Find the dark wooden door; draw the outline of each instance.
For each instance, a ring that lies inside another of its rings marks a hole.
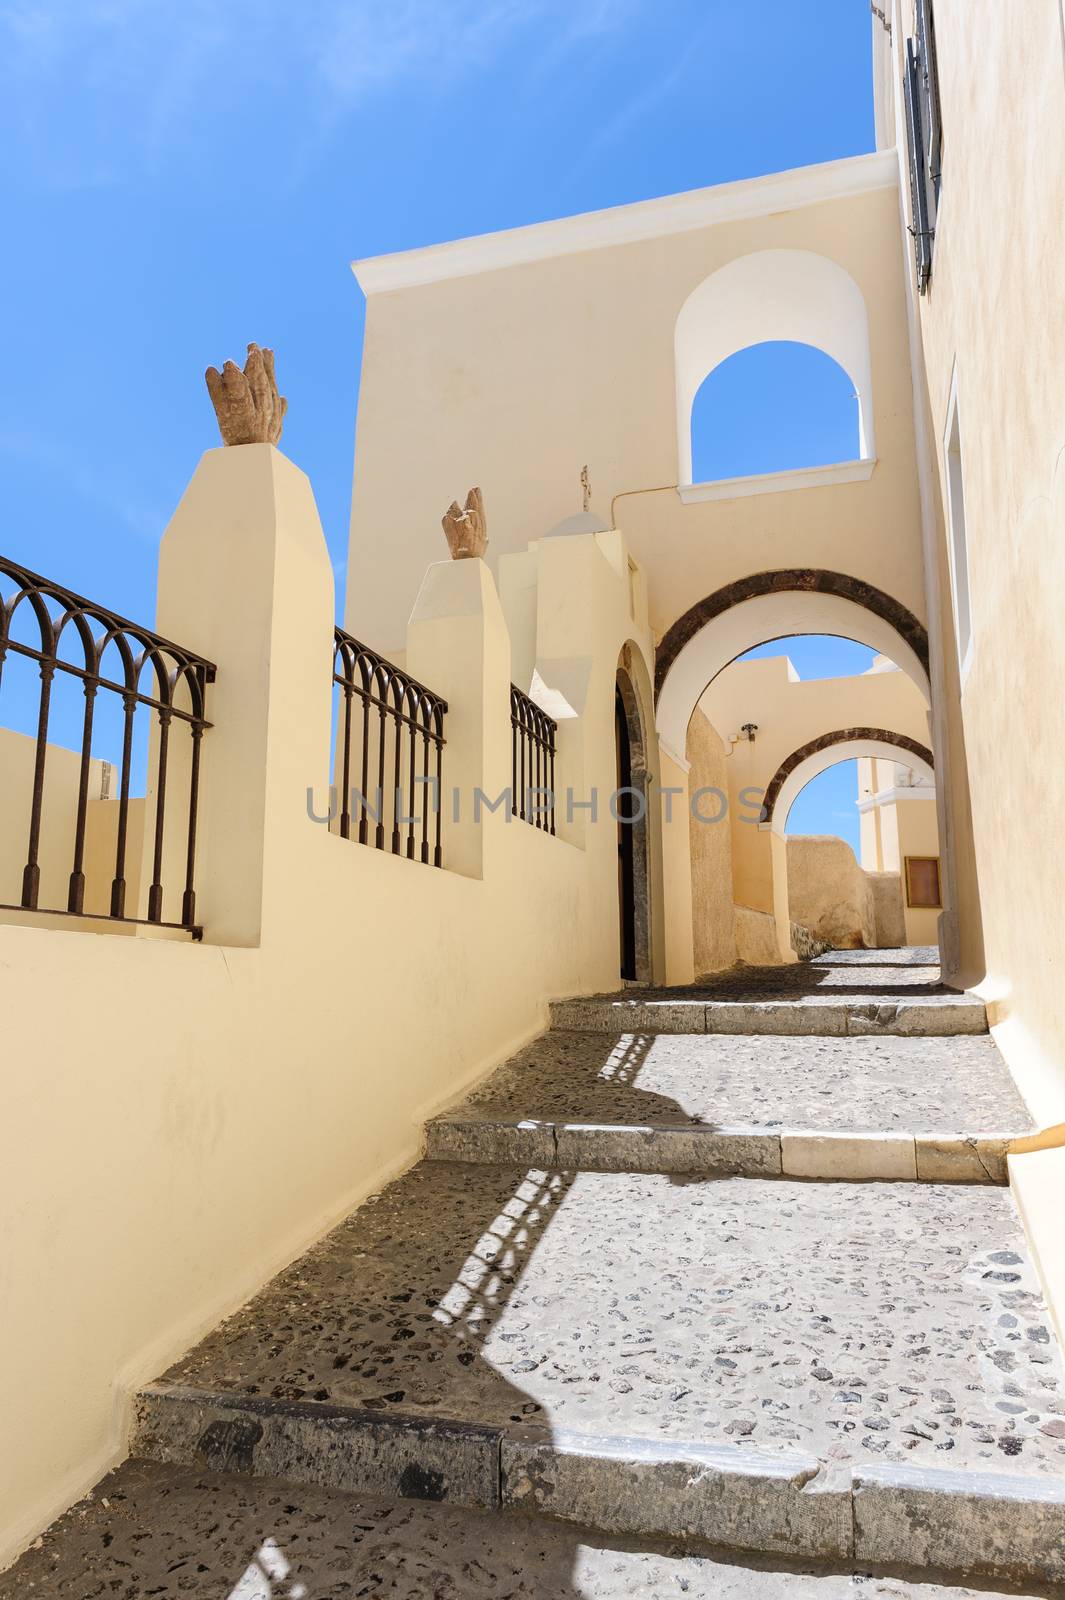
[[[620,972],[623,979],[635,980],[636,976],[634,857],[633,821],[636,797],[626,791],[632,788],[631,750],[627,717],[620,690],[616,688],[615,701],[616,774],[616,787],[619,792],[616,798],[620,943]]]

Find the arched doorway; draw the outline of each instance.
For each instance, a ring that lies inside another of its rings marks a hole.
[[[631,672],[630,649],[626,645],[616,673],[615,700],[616,791],[613,808],[617,826],[619,921],[619,964],[622,980],[649,984],[652,978],[649,802],[649,771],[646,739],[638,697]]]

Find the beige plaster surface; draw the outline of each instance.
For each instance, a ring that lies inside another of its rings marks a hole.
[[[633,617],[628,560],[590,537],[554,543],[538,576],[548,609],[543,658],[562,663],[573,709],[560,745],[560,773],[603,791],[598,824],[582,812],[565,838],[487,813],[477,861],[460,827],[445,827],[445,871],[349,842],[307,817],[307,786],[324,802],[329,770],[333,586],[328,557],[308,480],[268,444],[207,451],[167,532],[161,554],[158,627],[219,664],[204,757],[199,880],[203,944],[14,924],[0,925],[5,1061],[26,1065],[4,1075],[1,1112],[7,1154],[0,1175],[7,1357],[0,1382],[0,1413],[19,1446],[0,1461],[1,1553],[11,1554],[121,1456],[128,1396],[388,1177],[417,1157],[424,1117],[544,1026],[549,998],[616,986],[618,967],[616,829],[605,803],[614,778],[613,702],[616,662],[627,644],[642,693],[648,692],[649,639]],[[491,576],[473,559],[432,569],[409,634],[409,668],[450,698],[444,777],[496,793],[510,781],[509,640]],[[651,933],[661,977],[666,943],[659,906]],[[581,603],[555,604],[563,590]]]
[[[686,754],[691,766],[688,776],[689,802],[694,802],[701,789],[717,790],[719,795],[705,795],[690,823],[694,970],[697,976],[732,966],[737,954],[733,901],[731,828],[725,808],[728,794],[728,780],[724,748],[718,734],[697,708],[689,724]]]
[[[1039,1124],[1053,1124],[1065,1118],[1065,1048],[1060,1001],[1061,906],[1065,901],[1065,856],[1045,843],[1062,780],[1060,611],[1065,584],[1065,413],[1061,376],[1065,366],[1065,282],[1061,270],[1065,201],[1065,91],[1063,17],[1057,0],[1005,7],[990,0],[940,0],[936,7],[936,36],[944,141],[942,188],[929,290],[918,298],[908,260],[910,314],[914,321],[920,454],[927,456],[927,512],[937,558],[930,571],[933,639],[939,658],[941,736],[936,745],[953,778],[939,802],[941,838],[950,842],[959,908],[957,981],[979,986],[996,1020],[995,1035]],[[1018,1157],[1011,1168],[1030,1238],[1060,1325],[1063,1312],[1063,1239],[1053,1153]],[[963,659],[955,635],[946,450],[953,393],[959,419],[973,647]],[[874,37],[882,68],[879,123],[883,140],[901,125],[901,43],[913,25],[913,0],[895,0],[892,42]]]
[[[491,562],[582,513],[581,467],[588,463],[592,512],[606,526],[618,524],[647,575],[653,625],[660,632],[694,601],[743,573],[782,566],[823,566],[869,579],[921,616],[924,606],[908,354],[897,334],[905,308],[897,195],[857,159],[852,184],[866,191],[696,228],[663,226],[660,235],[497,268],[369,293],[361,386],[346,613],[348,627],[387,649],[398,644],[413,597],[412,577],[436,554],[441,506],[475,480],[483,489],[492,527]],[[674,337],[677,320],[690,294],[716,269],[757,251],[809,250],[836,264],[856,284],[868,316],[877,463],[869,480],[694,504],[684,504],[674,489],[682,470],[678,447]],[[388,524],[390,560],[382,570],[375,530]],[[418,439],[418,471],[410,473],[410,439]]]

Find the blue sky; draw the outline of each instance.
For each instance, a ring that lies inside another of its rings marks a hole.
[[[7,243],[0,265],[5,380],[0,388],[0,550],[140,620],[153,617],[155,547],[201,451],[218,440],[202,377],[205,366],[242,353],[249,338],[273,345],[289,409],[284,448],[310,474],[338,571],[346,548],[362,313],[350,259],[842,156],[873,147],[867,0],[819,0],[814,13],[787,0],[313,0],[0,0],[0,164]],[[733,396],[766,393],[766,373],[756,362]],[[822,397],[825,428],[838,427],[838,393]]]

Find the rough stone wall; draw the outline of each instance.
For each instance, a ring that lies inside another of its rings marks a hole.
[[[829,948],[826,942],[816,937],[805,925],[791,921],[790,926],[790,935],[792,947],[798,957],[802,961],[810,960],[819,955]]]
[[[791,920],[808,928],[814,936],[835,948],[876,947],[876,922],[873,893],[868,876],[860,867],[849,844],[836,837],[799,837],[787,839],[789,905]]]
[[[734,907],[734,922],[737,958],[748,965],[759,966],[783,965],[777,941],[776,922],[771,914],[738,905]]]
[[[903,946],[907,943],[903,895],[901,875],[896,872],[865,873],[869,881],[873,897],[876,945],[881,948],[895,948]]]
[[[733,892],[730,824],[726,813],[719,822],[690,821],[694,970],[697,976],[732,966],[737,956],[733,917]],[[689,723],[685,756],[690,763],[689,796],[699,788],[716,787],[727,797],[728,785],[723,742],[706,717],[696,709]],[[713,816],[712,797],[708,797],[702,813]]]

